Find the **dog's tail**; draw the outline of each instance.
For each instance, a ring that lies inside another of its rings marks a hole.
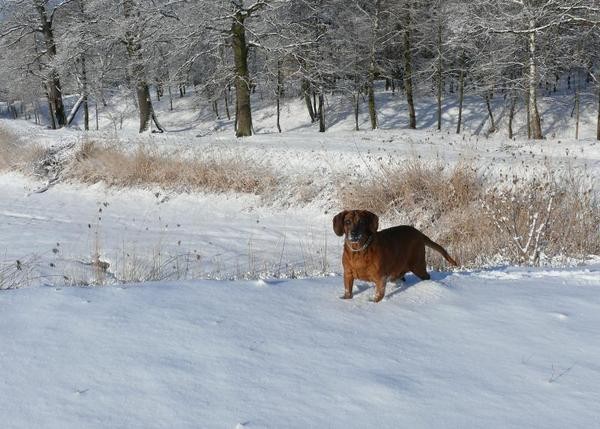
[[[448,253],[442,246],[436,243],[423,234],[424,240],[425,245],[435,250],[441,254],[446,260],[449,263],[454,266],[458,266],[458,264]]]

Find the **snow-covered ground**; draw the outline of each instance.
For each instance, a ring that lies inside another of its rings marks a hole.
[[[243,281],[197,281],[96,288],[27,288],[1,293],[0,368],[0,411],[5,428],[368,428],[463,428],[468,427],[513,428],[599,427],[600,423],[600,339],[598,334],[600,299],[600,265],[570,270],[497,270],[468,273],[434,273],[433,280],[419,282],[411,275],[380,304],[367,301],[372,292],[364,283],[353,301],[341,300],[342,280],[340,276],[303,280]]]
[[[110,263],[109,274],[130,281],[145,278],[160,259],[165,265],[161,271],[169,278],[232,278],[266,276],[303,276],[327,273],[339,262],[340,243],[332,232],[331,216],[317,209],[296,207],[276,210],[261,205],[257,196],[233,194],[214,195],[206,194],[178,194],[137,190],[112,190],[102,185],[92,186],[60,184],[43,193],[31,192],[40,184],[17,175],[0,175],[0,259],[10,264],[17,259],[30,263],[32,270],[32,284],[48,283],[57,284],[86,283],[95,281],[90,263],[97,252],[102,260]],[[169,264],[165,262],[173,258],[177,259]],[[161,278],[158,272],[153,278]]]
[[[350,105],[332,99],[328,112],[329,130],[323,135],[308,125],[301,101],[289,101],[284,109],[283,134],[274,133],[273,107],[257,103],[254,137],[235,140],[230,124],[196,108],[192,96],[176,100],[174,113],[159,102],[157,110],[169,134],[136,136],[135,111],[126,114],[120,131],[116,114],[101,113],[101,130],[87,135],[76,129],[52,131],[25,122],[0,119],[0,127],[18,136],[21,143],[55,147],[90,139],[118,141],[125,148],[141,144],[185,156],[242,157],[271,169],[287,183],[273,195],[175,193],[157,189],[121,189],[61,182],[38,194],[42,182],[12,172],[0,176],[0,268],[21,261],[23,288],[0,292],[0,388],[2,428],[154,427],[250,428],[543,427],[595,427],[600,425],[600,336],[600,260],[579,267],[535,269],[504,267],[480,271],[433,272],[431,281],[419,282],[410,274],[405,285],[389,286],[387,298],[380,304],[369,303],[370,284],[358,283],[354,301],[341,300],[341,240],[332,233],[331,218],[340,207],[336,195],[340,180],[361,180],[415,158],[447,166],[466,161],[491,179],[552,173],[578,176],[597,190],[600,182],[600,144],[596,143],[594,101],[584,99],[580,140],[575,140],[569,95],[540,99],[547,141],[525,141],[522,110],[517,118],[518,139],[505,138],[506,108],[500,96],[494,100],[500,132],[486,138],[486,113],[481,99],[467,100],[464,135],[454,134],[456,105],[446,102],[443,132],[432,131],[433,103],[419,105],[422,130],[404,130],[405,111],[400,96],[379,95],[381,130],[354,132]],[[96,254],[110,266],[100,280],[91,263]],[[123,285],[119,282],[148,278],[164,280]],[[68,285],[98,282],[109,286],[80,288]],[[296,196],[300,191],[311,195],[304,204]],[[366,129],[367,118],[363,111],[360,124]]]

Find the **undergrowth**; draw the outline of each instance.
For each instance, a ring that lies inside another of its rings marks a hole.
[[[110,186],[126,187],[137,186],[141,187],[155,186],[178,191],[235,192],[250,193],[259,195],[265,193],[276,186],[278,179],[269,165],[244,158],[240,156],[229,158],[198,154],[192,157],[165,155],[156,149],[140,145],[133,152],[129,152],[115,145],[102,144],[87,140],[80,147],[65,173],[66,179],[72,179],[85,183],[103,182]]]
[[[33,174],[35,167],[44,156],[44,151],[40,146],[32,144],[24,144],[13,134],[5,130],[0,128],[0,171],[18,171],[27,174]]]
[[[441,244],[465,266],[476,267],[500,260],[509,263],[537,265],[559,256],[583,259],[588,256],[600,253],[600,211],[598,196],[582,176],[575,174],[563,175],[546,173],[532,179],[512,179],[493,184],[481,177],[473,166],[460,163],[453,167],[413,160],[392,169],[380,167],[371,178],[339,185],[340,204],[342,208],[362,208],[371,210],[390,222],[412,224]],[[444,266],[445,262],[433,251],[429,259],[436,266]]]

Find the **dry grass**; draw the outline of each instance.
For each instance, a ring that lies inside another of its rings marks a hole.
[[[510,190],[494,188],[488,191],[483,204],[483,208],[493,220],[513,256],[512,261],[520,263],[538,264],[541,258],[561,255],[581,258],[600,252],[600,206],[598,200],[591,187],[584,186],[580,177],[570,177],[546,175],[546,177],[534,179],[528,181],[516,180]]]
[[[279,180],[273,175],[271,167],[238,157],[222,159],[199,155],[192,158],[177,156],[168,156],[148,147],[140,146],[133,152],[127,152],[114,145],[104,145],[88,141],[83,144],[66,172],[66,177],[86,183],[104,182],[111,186],[127,187],[134,186],[155,186],[179,191],[238,192],[262,194],[273,188]]]
[[[45,152],[42,148],[36,145],[27,145],[19,142],[18,138],[11,133],[3,129],[0,129],[0,171],[16,170],[26,173],[32,173],[39,162],[44,156]]]
[[[344,185],[340,190],[341,204],[344,208],[364,208],[376,212],[391,222],[412,224],[441,244],[465,266],[480,266],[500,261],[536,264],[557,256],[580,258],[600,253],[600,210],[597,197],[591,189],[583,187],[580,179],[548,176],[542,179],[505,184],[502,190],[485,182],[471,165],[460,164],[450,169],[439,164],[427,165],[419,161],[413,161],[392,170],[381,168],[380,173],[367,180]],[[444,266],[444,261],[433,251],[429,260],[436,267]],[[548,204],[552,196],[552,204]]]

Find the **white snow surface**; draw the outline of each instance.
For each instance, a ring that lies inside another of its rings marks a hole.
[[[476,427],[501,428],[534,428],[597,427],[600,423],[600,339],[598,334],[600,297],[600,265],[561,271],[512,269],[463,273],[434,273],[431,281],[419,281],[411,275],[398,288],[388,284],[388,297],[377,305],[368,300],[372,290],[359,283],[354,300],[341,300],[342,280],[339,276],[301,280],[197,281],[89,288],[32,287],[0,293],[2,316],[0,360],[0,411],[5,428],[394,428],[453,428]]]
[[[456,104],[445,100],[443,132],[433,131],[434,103],[422,102],[418,107],[420,131],[405,130],[406,111],[400,96],[378,95],[381,130],[354,132],[350,104],[332,98],[328,107],[329,132],[320,135],[308,122],[300,100],[289,101],[284,108],[283,134],[274,133],[273,106],[258,106],[254,113],[256,136],[238,141],[232,135],[230,122],[200,112],[192,97],[177,99],[173,113],[156,103],[168,134],[136,136],[135,110],[124,115],[124,130],[118,129],[119,117],[100,111],[101,130],[87,135],[76,129],[50,131],[23,121],[0,120],[0,126],[18,135],[23,143],[58,147],[87,139],[113,139],[127,148],[142,144],[190,156],[242,157],[278,171],[290,183],[270,199],[240,194],[179,194],[158,189],[117,189],[60,182],[43,193],[34,193],[43,183],[12,173],[0,175],[0,263],[18,260],[31,269],[26,288],[0,291],[0,411],[2,428],[466,428],[531,428],[600,427],[600,259],[579,267],[530,269],[506,267],[478,271],[432,272],[432,281],[420,281],[408,274],[406,283],[390,284],[383,303],[371,303],[372,285],[358,282],[353,300],[342,300],[341,242],[331,231],[331,219],[338,208],[334,183],[339,177],[360,179],[386,168],[420,159],[445,165],[472,163],[484,177],[531,176],[549,171],[583,177],[586,187],[600,184],[600,146],[595,140],[595,98],[584,99],[580,140],[573,139],[572,96],[540,99],[547,141],[525,141],[523,110],[516,114],[517,139],[506,139],[506,106],[500,96],[493,103],[501,131],[486,138],[486,115],[481,99],[466,100],[464,135],[454,135]],[[114,276],[126,266],[168,260],[171,255],[192,255],[192,261],[182,277],[167,263],[168,280],[121,285]],[[110,265],[105,287],[68,287],[73,283],[94,283],[90,262],[95,251]],[[304,205],[287,196],[299,184],[316,192],[314,200]],[[363,108],[360,119],[363,130],[369,120]]]

